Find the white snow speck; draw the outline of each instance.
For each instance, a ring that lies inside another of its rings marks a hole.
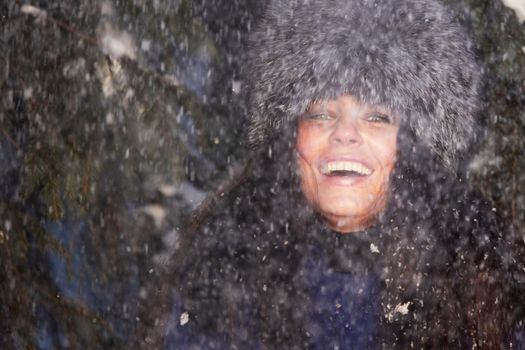
[[[47,12],[35,6],[34,6],[26,4],[21,7],[21,12],[25,14],[32,15],[38,17],[42,19],[46,17],[47,16]]]
[[[114,24],[115,18],[115,11],[110,1],[104,1],[101,6],[101,18],[97,28],[97,36],[102,50],[105,54],[110,56],[115,59],[118,59],[125,56],[133,60],[136,59],[136,46],[132,37],[128,32],[117,29]]]
[[[390,304],[386,305],[386,310],[389,310],[386,315],[387,318],[389,322],[392,322],[395,314],[407,315],[409,311],[409,306],[413,303],[409,301],[405,303],[401,303],[395,306],[395,307],[392,311],[392,307]]]
[[[165,208],[159,205],[147,205],[140,208],[139,212],[143,213],[149,216],[153,219],[155,226],[155,227],[160,228],[162,225],[167,215]]]
[[[113,113],[109,112],[110,113],[107,113],[106,118],[106,122],[109,126],[110,125],[114,124],[115,119]]]
[[[403,304],[399,303],[401,304],[396,305],[395,310],[394,308],[394,313],[401,313],[399,314],[404,315],[408,314],[409,309],[408,311],[409,306],[412,304],[410,301]]]
[[[167,197],[171,197],[175,195],[177,192],[177,187],[173,185],[169,184],[161,184],[158,188],[159,192],[163,195]]]
[[[182,326],[186,325],[189,321],[189,316],[188,312],[183,312],[180,317],[180,325]]]
[[[151,47],[151,41],[149,40],[142,40],[141,45],[141,50],[144,51],[149,51]]]
[[[101,37],[100,41],[103,52],[111,56],[116,59],[125,56],[133,60],[136,58],[135,49],[132,37],[129,33],[122,31],[118,31],[109,26],[106,26],[106,31]]]
[[[241,82],[239,81],[233,80],[232,83],[232,92],[235,94],[239,94],[241,91]]]
[[[375,244],[371,243],[370,246],[370,251],[373,253],[380,253],[379,249],[378,248]]]
[[[27,100],[32,98],[33,94],[33,88],[29,87],[27,88],[25,88],[23,92],[24,99],[26,99]]]

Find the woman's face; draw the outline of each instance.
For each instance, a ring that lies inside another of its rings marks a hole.
[[[297,158],[302,190],[307,200],[325,219],[330,228],[339,232],[351,232],[363,229],[371,225],[385,206],[389,187],[389,178],[395,162],[399,120],[386,113],[383,109],[362,103],[350,95],[344,95],[336,99],[314,104],[302,115],[298,122],[298,131],[296,143]]]

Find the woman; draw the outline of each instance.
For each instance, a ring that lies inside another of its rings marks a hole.
[[[428,0],[379,1],[359,0],[299,0],[272,2],[259,28],[253,34],[248,73],[251,123],[248,131],[253,153],[244,173],[202,207],[173,255],[168,274],[175,288],[166,287],[158,309],[156,346],[162,348],[350,348],[467,347],[494,348],[516,346],[523,309],[510,304],[519,291],[517,258],[505,244],[504,234],[490,207],[470,193],[457,176],[456,167],[474,132],[478,97],[479,70],[464,31],[441,4]]]

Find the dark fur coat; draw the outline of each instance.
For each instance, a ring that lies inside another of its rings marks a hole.
[[[210,334],[221,334],[220,344],[233,348],[259,347],[273,349],[307,348],[311,345],[304,331],[304,320],[300,311],[309,307],[309,300],[297,287],[297,266],[310,255],[314,246],[321,246],[325,256],[339,266],[346,266],[350,273],[368,270],[380,277],[380,330],[374,343],[380,348],[506,348],[523,346],[516,343],[523,334],[524,307],[521,303],[524,279],[523,255],[506,237],[505,228],[490,205],[475,195],[453,170],[474,133],[479,75],[469,40],[448,11],[437,2],[428,0],[379,1],[375,0],[277,0],[271,2],[262,24],[254,31],[247,73],[250,118],[249,137],[253,150],[244,173],[207,200],[196,214],[192,223],[180,236],[152,311],[155,332],[146,341],[146,348],[170,346],[170,334],[179,320],[172,305],[183,305],[186,320],[197,333],[189,341],[197,347],[220,348]],[[295,168],[295,119],[311,102],[339,96],[346,93],[351,94],[368,103],[383,106],[401,118],[397,162],[391,178],[392,185],[386,209],[374,226],[364,232],[334,236],[303,200]],[[378,253],[370,255],[371,244]]]
[[[301,311],[309,308],[309,299],[298,290],[298,265],[312,253],[313,247],[321,246],[326,257],[354,272],[372,271],[380,277],[381,328],[375,341],[378,348],[469,348],[496,349],[517,346],[523,333],[523,296],[523,256],[506,238],[505,227],[499,222],[493,208],[451,175],[422,145],[399,159],[392,178],[393,188],[386,211],[373,227],[363,232],[342,235],[327,230],[322,222],[303,200],[290,156],[261,154],[232,188],[217,192],[196,215],[192,226],[181,238],[167,272],[162,302],[156,304],[158,322],[155,328],[163,334],[155,339],[160,348],[177,348],[176,338],[170,342],[170,333],[179,322],[178,315],[171,314],[174,304],[181,305],[188,314],[191,326],[199,337],[190,340],[203,348],[221,348],[210,335],[220,334],[223,343],[230,347],[244,348],[248,347],[301,349],[310,347]],[[378,254],[370,254],[371,243],[377,248]],[[405,313],[399,307],[406,306]],[[274,153],[279,146],[274,144]]]

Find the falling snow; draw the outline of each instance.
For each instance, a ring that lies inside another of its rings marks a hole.
[[[510,339],[513,348],[525,348],[525,313],[519,299],[525,284],[523,256],[525,241],[525,130],[525,1],[443,0],[473,40],[472,48],[483,72],[481,110],[469,132],[473,138],[453,173],[440,170],[423,176],[428,183],[410,182],[400,171],[386,201],[393,208],[408,208],[406,213],[379,213],[371,227],[341,237],[319,214],[319,206],[306,204],[298,164],[303,154],[297,153],[297,116],[302,116],[314,100],[302,101],[303,93],[329,96],[340,89],[340,79],[354,70],[366,74],[366,79],[353,79],[344,91],[370,92],[376,68],[384,74],[391,58],[410,73],[402,76],[443,89],[450,88],[424,75],[420,65],[411,65],[404,53],[391,49],[388,56],[374,40],[349,41],[343,25],[345,8],[355,0],[335,0],[339,8],[309,12],[275,40],[265,41],[289,19],[285,9],[278,10],[279,24],[258,32],[268,0],[166,1],[2,1],[0,8],[0,253],[0,299],[7,316],[0,323],[3,334],[0,348],[154,348],[167,338],[171,348],[263,348],[257,341],[315,348],[374,348],[366,341],[383,332],[394,335],[393,348],[430,344],[436,339],[453,339],[468,326],[467,344],[476,323],[457,326],[454,320],[471,315],[492,315],[479,321],[490,330],[503,328],[489,322],[504,319],[514,328],[501,339]],[[438,109],[411,110],[412,131],[403,120],[399,129],[439,150],[447,145],[444,141],[425,134],[424,113],[445,113],[448,107],[438,103]],[[328,64],[338,57],[340,46],[372,65],[350,65],[339,74],[340,64]],[[428,156],[417,143],[412,156],[419,162],[441,161],[438,153]],[[453,113],[442,134],[454,133],[465,116]],[[386,95],[399,103],[403,91],[410,88],[404,81]],[[276,129],[270,144],[257,144],[255,135]],[[387,2],[369,2],[378,18],[382,16]],[[320,13],[327,17],[339,14],[340,21],[316,22]],[[364,23],[363,33],[373,35],[382,28]],[[439,57],[450,48],[437,46],[429,57]],[[321,59],[293,65],[313,52]],[[277,39],[304,35],[298,42],[279,43]],[[403,40],[387,32],[389,48]],[[306,32],[307,24],[324,23],[318,31]],[[455,85],[470,79],[465,66]],[[387,115],[373,115],[377,131]],[[427,171],[423,163],[410,167],[416,173]],[[398,149],[406,148],[404,135],[396,140]],[[375,167],[374,158],[354,159],[369,165]],[[264,123],[272,112],[284,118]],[[329,43],[312,52],[311,42]],[[284,74],[299,80],[277,83]],[[436,348],[462,348],[456,344],[442,344]],[[458,93],[452,102],[463,101],[466,95]],[[431,16],[426,16],[423,27],[432,25]],[[317,2],[298,0],[302,7]],[[441,78],[458,72],[449,68]],[[254,56],[264,64],[253,67]],[[394,19],[400,5],[387,16]]]
[[[180,317],[180,325],[182,326],[186,325],[189,321],[189,316],[188,312],[183,312]]]

